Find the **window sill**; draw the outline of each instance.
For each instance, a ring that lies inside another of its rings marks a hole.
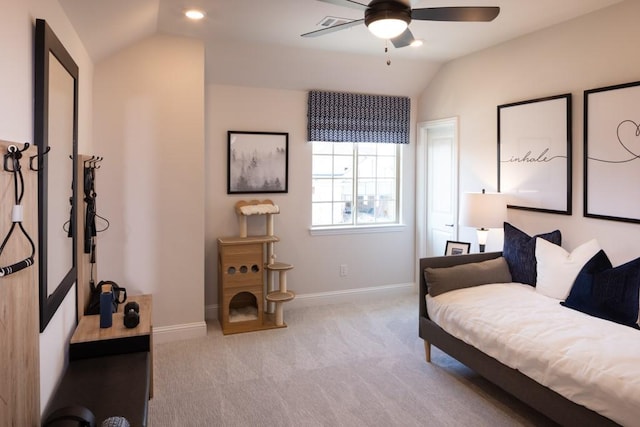
[[[407,226],[403,224],[391,224],[387,225],[356,226],[325,227],[313,227],[309,229],[310,235],[314,236],[317,235],[334,235],[357,234],[384,233],[403,231]]]

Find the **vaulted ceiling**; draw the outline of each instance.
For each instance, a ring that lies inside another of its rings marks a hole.
[[[291,56],[316,67],[323,61],[349,62],[355,57],[360,58],[364,68],[360,72],[371,69],[370,64],[378,64],[383,71],[387,58],[408,69],[416,64],[420,64],[432,70],[447,61],[574,18],[617,3],[622,0],[413,0],[410,5],[415,8],[447,6],[500,6],[500,14],[494,21],[486,23],[412,21],[410,27],[415,37],[423,40],[424,44],[419,48],[407,47],[396,49],[389,45],[389,52],[385,54],[386,42],[375,37],[362,25],[315,38],[302,38],[301,34],[320,28],[318,24],[326,17],[362,19],[362,11],[316,0],[59,0],[94,61],[98,62],[115,52],[141,39],[154,34],[163,34],[194,37],[203,40],[207,57],[207,81],[229,83],[230,71],[224,72],[222,65],[225,61],[237,63],[240,55],[254,55],[257,51],[265,64],[275,57],[270,67],[281,74],[285,71],[275,64],[279,61],[289,65]],[[188,20],[182,15],[187,8],[199,8],[206,13],[205,19],[196,23]],[[212,70],[216,63],[219,71]]]

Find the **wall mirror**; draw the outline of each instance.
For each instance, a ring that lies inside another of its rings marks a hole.
[[[35,29],[34,88],[34,139],[38,155],[34,166],[38,171],[38,213],[39,243],[38,248],[40,319],[40,333],[44,330],[77,278],[75,257],[77,226],[71,218],[77,207],[76,177],[78,97],[78,67],[62,44],[45,21],[38,18]]]

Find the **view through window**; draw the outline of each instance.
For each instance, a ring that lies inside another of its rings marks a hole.
[[[397,224],[399,200],[398,191],[398,180],[400,144],[375,143],[313,142],[312,179],[312,226],[317,227],[340,226],[367,226],[383,224]]]

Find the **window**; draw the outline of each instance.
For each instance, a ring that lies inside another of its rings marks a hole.
[[[400,148],[400,144],[368,143],[351,143],[313,142],[312,177],[312,227],[351,226],[367,226],[383,224],[398,224],[399,198],[398,199]]]
[[[406,97],[319,91],[310,91],[308,101],[308,140],[313,144],[312,155],[312,227],[316,230],[323,228],[349,228],[362,230],[371,225],[399,225],[399,184],[400,146],[409,143],[410,99]]]

